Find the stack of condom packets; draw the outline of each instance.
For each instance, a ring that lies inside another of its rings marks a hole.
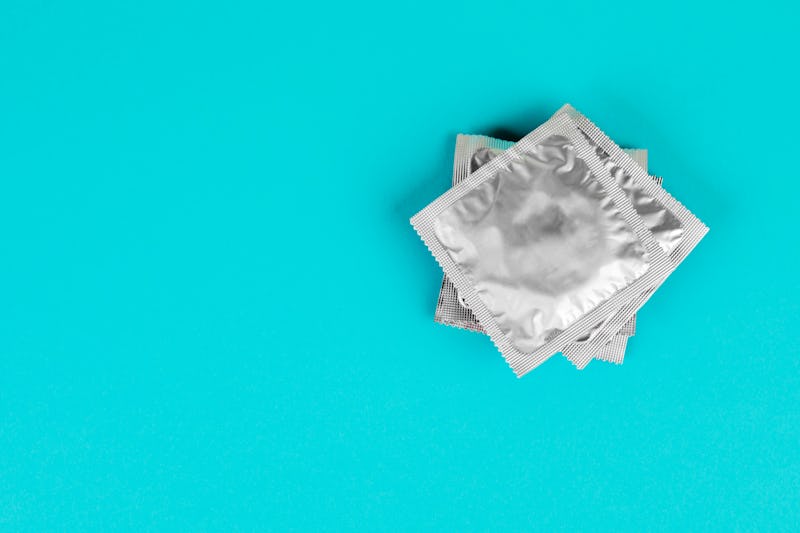
[[[453,178],[454,187],[470,174],[500,153],[515,143],[480,135],[462,135],[457,135],[454,159]],[[466,305],[449,279],[444,275],[442,282],[434,316],[436,322],[468,330],[482,332],[483,330],[478,321]],[[612,339],[607,345],[599,349],[593,358],[619,364],[623,361],[628,338],[635,335],[635,314]],[[623,150],[646,171],[647,167],[647,150],[639,149]],[[661,184],[661,178],[653,177],[657,183]]]
[[[445,275],[437,306],[436,321],[488,334],[517,375],[523,375],[560,351],[578,368],[583,368],[594,358],[621,363],[627,339],[635,331],[635,313],[704,236],[708,228],[660,186],[660,181],[646,174],[646,151],[623,151],[583,115],[567,104],[548,121],[515,144],[487,137],[460,135],[457,140],[452,188],[411,219],[412,224],[443,269]]]

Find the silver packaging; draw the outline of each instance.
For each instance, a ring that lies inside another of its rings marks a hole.
[[[413,217],[411,223],[495,345],[518,376],[523,375],[625,307],[638,300],[642,292],[654,286],[672,270],[672,264],[627,197],[570,116],[560,112],[522,140],[487,163]]]
[[[618,334],[613,336],[610,342],[598,350],[595,359],[616,364],[621,364],[624,358],[629,336],[622,334]]]
[[[487,162],[515,143],[480,135],[467,135],[461,134],[457,136],[455,149],[452,182],[455,186]],[[473,314],[459,297],[455,288],[445,275],[442,282],[435,313],[434,320],[440,323],[474,331],[483,332],[483,328]],[[624,356],[625,341],[612,341],[595,355],[597,359],[616,362]],[[625,150],[646,172],[647,166],[647,150],[633,149]],[[635,316],[630,319],[618,334],[627,338],[635,333]],[[621,346],[624,352],[618,352]]]
[[[556,114],[569,116],[595,150],[597,155],[606,163],[620,186],[628,192],[635,208],[652,232],[662,250],[668,254],[673,270],[683,261],[707,232],[708,228],[693,214],[655,182],[617,145],[588,119],[567,104]],[[663,278],[637,298],[620,307],[618,311],[593,332],[588,340],[564,347],[564,354],[579,368],[584,368],[599,351],[613,339],[641,306],[645,303],[664,280]]]

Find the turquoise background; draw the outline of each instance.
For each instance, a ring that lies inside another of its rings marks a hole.
[[[714,3],[436,2],[339,4],[318,2],[4,2],[0,16],[0,231],[0,529],[8,531],[165,530],[385,531],[556,530],[797,530],[800,520],[800,392],[798,188],[797,8],[770,0],[739,7]],[[441,273],[408,224],[408,218],[449,186],[454,138],[458,132],[519,136],[532,129],[567,101],[578,107],[623,145],[650,148],[651,170],[665,177],[665,185],[712,228],[706,240],[645,307],[623,367],[596,362],[580,373],[559,355],[518,381],[486,337],[432,323]]]

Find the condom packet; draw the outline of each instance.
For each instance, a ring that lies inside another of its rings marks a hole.
[[[657,183],[652,180],[637,163],[586,117],[567,104],[555,114],[568,116],[579,129],[621,187],[627,191],[635,209],[652,233],[663,251],[667,254],[672,265],[670,273],[686,258],[708,231],[708,227]],[[610,342],[663,282],[665,276],[638,297],[622,306],[599,327],[594,330],[587,340],[564,347],[563,353],[579,369],[584,368],[599,351]]]
[[[616,314],[618,309],[639,300],[642,292],[658,284],[671,270],[671,262],[593,147],[568,114],[561,111],[523,139],[488,162],[411,218],[411,223],[480,324],[516,374],[520,377]]]
[[[629,336],[617,333],[617,335],[613,336],[610,342],[598,350],[594,358],[598,360],[616,364],[622,364],[627,347]]]
[[[480,135],[467,135],[461,134],[457,136],[455,149],[452,182],[454,186],[461,182],[470,174],[495,157],[504,150],[512,146],[513,142]],[[474,331],[483,332],[483,328],[458,294],[452,283],[445,275],[442,281],[434,318],[436,322]],[[626,342],[611,342],[597,352],[596,358],[614,362],[624,356],[624,347]],[[637,149],[625,150],[643,169],[647,170],[647,150]],[[626,337],[635,334],[635,316],[629,320],[618,334]],[[619,353],[620,346],[623,352]]]

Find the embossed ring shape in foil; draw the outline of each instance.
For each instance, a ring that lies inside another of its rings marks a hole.
[[[452,259],[472,282],[478,295],[516,348],[522,351],[532,351],[646,272],[649,266],[647,252],[582,159],[577,157],[568,139],[560,136],[551,136],[455,202],[436,218],[435,235]]]

